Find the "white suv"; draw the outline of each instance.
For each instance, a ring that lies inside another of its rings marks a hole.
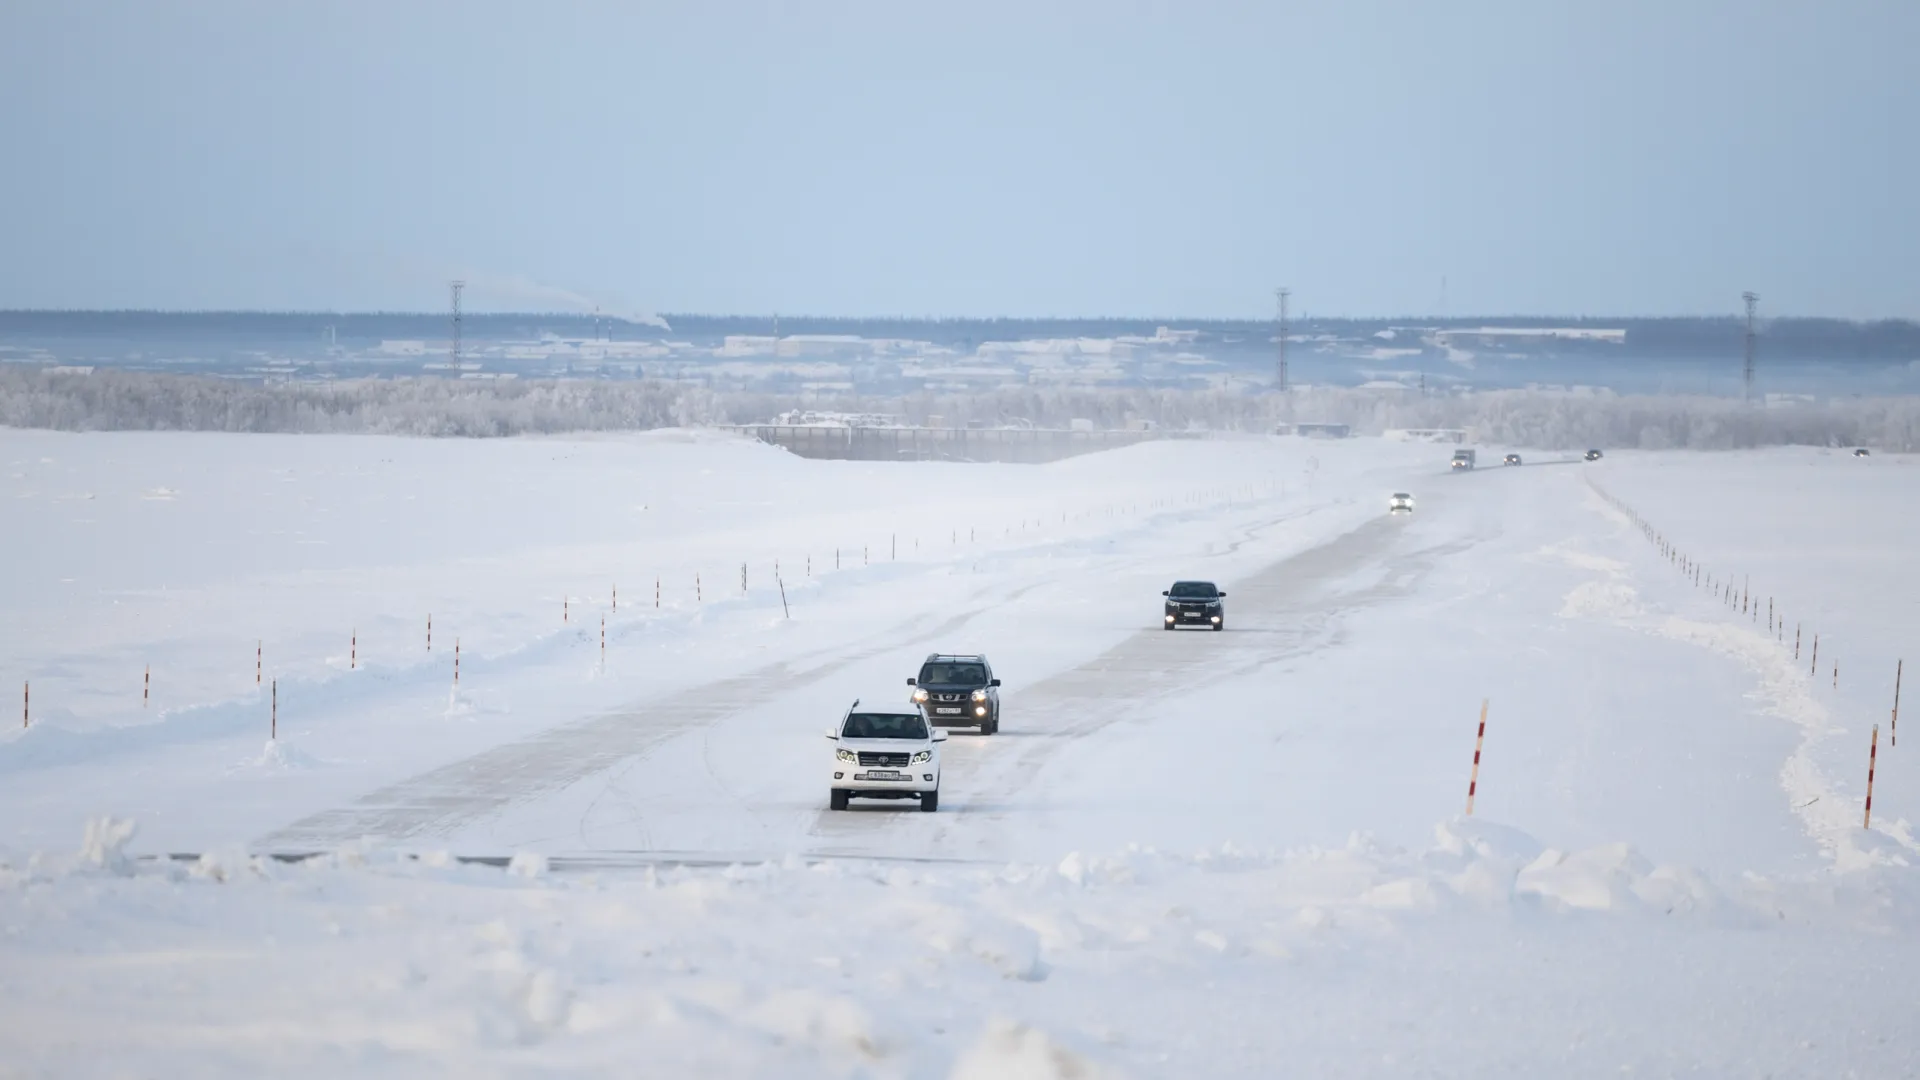
[[[894,799],[918,798],[922,812],[937,811],[941,771],[941,744],[948,738],[946,730],[930,729],[920,710],[912,704],[862,706],[857,699],[837,726],[825,735],[835,743],[830,796],[830,809],[846,810],[851,797]]]

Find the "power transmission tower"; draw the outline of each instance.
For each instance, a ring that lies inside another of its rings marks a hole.
[[[450,281],[451,317],[450,360],[450,370],[457,376],[460,369],[462,324],[461,298],[465,283],[460,280]]]
[[[1289,390],[1289,376],[1287,346],[1289,332],[1288,309],[1290,290],[1286,288],[1278,288],[1276,292],[1278,315],[1277,352],[1277,389],[1283,392]]]
[[[1756,343],[1755,320],[1758,297],[1756,293],[1750,291],[1742,293],[1746,318],[1744,360],[1744,391],[1745,399],[1750,402],[1754,399],[1754,386]]]

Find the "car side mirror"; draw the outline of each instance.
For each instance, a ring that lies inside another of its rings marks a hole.
[[[831,741],[838,741],[839,736],[837,732],[832,730],[829,730],[823,733],[827,739]]]
[[[1227,595],[1223,590],[1217,593],[1217,597],[1223,598]]]
[[[916,678],[910,677],[906,679],[906,685],[911,687],[917,685]]]
[[[989,687],[998,687],[1002,685],[1002,681],[998,678],[994,678],[989,681]]]
[[[935,728],[931,735],[932,742],[944,742],[949,738],[949,734],[945,729]]]
[[[1164,590],[1162,592],[1163,597],[1170,595],[1170,591]]]

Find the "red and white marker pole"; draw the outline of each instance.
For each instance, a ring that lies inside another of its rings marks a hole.
[[[277,679],[271,683],[270,739],[277,742]]]
[[[30,680],[23,682],[23,730],[28,728],[30,720]]]
[[[357,628],[352,634],[350,642],[350,669],[357,670]]]
[[[1872,796],[1875,767],[1877,756],[1877,744],[1878,724],[1873,729],[1870,747],[1869,770],[1867,782],[1863,828],[1870,829],[1871,825],[1871,816]]]
[[[456,689],[459,683],[460,663],[460,639],[456,636],[456,644],[454,656],[453,673],[453,681]]]
[[[426,647],[427,651],[431,651],[431,636],[432,624],[431,615],[429,614],[426,621]]]
[[[1904,661],[1900,659],[1897,663],[1896,674],[1896,681],[1890,727],[1890,745],[1897,745],[1897,724],[1901,679]]]
[[[143,673],[143,708],[146,707],[150,699],[150,665],[147,665]]]
[[[1489,701],[1484,698],[1479,722],[1466,805],[1466,816],[1472,816],[1477,791],[1477,777],[1480,766]]]
[[[256,685],[260,684],[262,680],[263,656],[263,643],[257,640],[256,655]]]

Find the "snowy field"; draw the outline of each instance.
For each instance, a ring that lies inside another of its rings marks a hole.
[[[1920,786],[1892,737],[1895,665],[1920,649],[1920,572],[1910,554],[1914,459],[1806,449],[1724,454],[1620,452],[1592,465],[1523,449],[1528,465],[1448,475],[1445,446],[1255,439],[1152,444],[1043,466],[809,462],[758,444],[696,433],[492,441],[0,431],[0,684],[32,695],[0,740],[0,1075],[554,1075],[980,1077],[1178,1076],[1918,1075]],[[940,813],[892,802],[826,810],[827,728],[853,696],[891,695],[929,651],[986,651],[1005,683],[1002,733],[949,740]],[[1228,590],[1226,634],[1159,632],[1159,591],[1176,577],[1211,577]],[[1477,803],[1462,815],[1482,700],[1490,701]],[[1880,726],[1871,830],[1861,826],[1873,725]],[[1417,495],[1411,518],[1384,514],[1394,490]]]

